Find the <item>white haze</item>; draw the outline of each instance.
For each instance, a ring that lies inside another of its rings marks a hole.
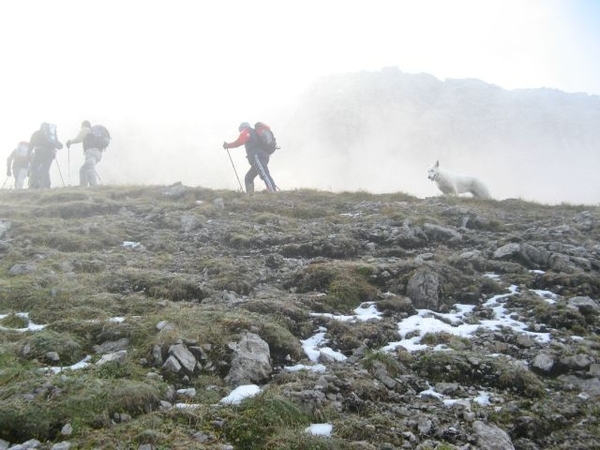
[[[0,58],[4,72],[0,84],[0,145],[7,156],[18,141],[27,140],[43,121],[56,123],[62,143],[76,134],[83,119],[107,125],[114,139],[98,168],[103,184],[168,184],[180,181],[191,186],[237,189],[238,185],[228,155],[221,147],[223,141],[236,139],[238,122],[264,120],[275,129],[284,148],[271,162],[273,176],[282,189],[309,187],[339,191],[360,189],[376,192],[404,191],[421,196],[439,194],[426,179],[424,161],[392,161],[401,170],[403,182],[393,175],[390,162],[374,153],[366,160],[339,160],[325,150],[312,159],[299,156],[285,142],[286,131],[303,125],[289,121],[304,91],[317,79],[328,74],[380,69],[390,65],[410,73],[430,73],[439,78],[478,78],[508,89],[548,87],[600,95],[600,81],[597,77],[600,45],[592,13],[599,9],[587,0],[424,0],[420,1],[376,0],[368,3],[358,0],[285,2],[273,0],[203,2],[190,0],[155,1],[27,0],[1,3],[0,10]],[[58,166],[65,184],[78,184],[78,170],[83,161],[81,146],[61,150],[52,174],[53,186],[62,186]],[[243,149],[231,149],[231,154],[240,179],[247,169]],[[486,161],[479,166],[472,161],[467,167],[451,167],[459,171],[486,172]]]

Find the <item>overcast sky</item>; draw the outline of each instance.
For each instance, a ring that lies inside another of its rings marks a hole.
[[[507,89],[544,87],[600,95],[600,0],[581,0],[305,0],[301,1],[265,0],[242,1],[154,0],[22,0],[2,2],[0,9],[0,59],[3,68],[0,84],[0,144],[7,156],[18,141],[27,140],[43,121],[56,123],[63,143],[76,133],[83,119],[104,123],[128,144],[126,150],[115,141],[99,168],[107,181],[163,183],[181,180],[189,184],[235,188],[238,183],[231,179],[229,161],[218,151],[223,140],[234,140],[239,122],[265,119],[265,113],[290,106],[314,79],[324,75],[394,66],[407,73],[429,73],[439,78],[477,78]],[[212,171],[212,176],[192,176],[186,157]],[[140,163],[148,156],[164,170],[159,178],[155,169],[145,172]],[[178,148],[185,149],[182,165],[167,161]],[[136,168],[113,170],[117,150],[126,166],[137,164]],[[78,169],[79,152],[72,155],[73,173]],[[218,171],[209,164],[219,158]],[[144,147],[149,149],[147,155],[137,153]]]

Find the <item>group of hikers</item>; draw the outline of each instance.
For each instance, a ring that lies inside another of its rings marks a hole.
[[[29,142],[20,142],[7,159],[7,177],[14,176],[15,180],[14,189],[24,189],[25,178],[29,177],[29,188],[33,189],[50,188],[51,184],[50,175],[50,169],[58,150],[62,149],[63,145],[58,139],[55,125],[44,122],[33,134]],[[247,122],[243,122],[238,126],[239,136],[232,142],[223,142],[223,148],[227,150],[244,145],[250,168],[245,176],[245,191],[251,196],[254,192],[254,180],[258,175],[265,184],[267,191],[273,192],[278,190],[269,170],[268,165],[270,157],[278,147],[274,135],[269,126],[261,122],[257,122],[253,127]],[[65,142],[68,150],[72,144],[82,143],[85,160],[79,171],[80,187],[97,186],[99,178],[95,166],[101,161],[103,153],[107,148],[111,138],[107,129],[101,125],[92,126],[90,122],[86,120],[81,123],[81,128],[77,136]],[[238,177],[238,182],[242,191],[243,189]]]
[[[33,189],[51,188],[50,169],[58,150],[62,150],[63,144],[58,139],[56,125],[44,122],[32,135],[29,142],[24,141],[20,142],[7,159],[7,177],[14,176],[15,180],[14,189],[23,189],[26,177],[29,177],[28,188]],[[102,159],[102,154],[109,145],[111,137],[107,129],[101,125],[92,126],[90,122],[86,120],[81,123],[81,128],[76,137],[67,141],[66,145],[69,150],[72,144],[82,143],[85,160],[79,171],[80,179],[80,186],[96,186],[98,182],[98,175],[96,171],[96,164]]]

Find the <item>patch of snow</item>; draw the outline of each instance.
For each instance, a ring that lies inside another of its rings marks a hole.
[[[250,385],[243,385],[236,388],[227,396],[221,399],[219,403],[226,404],[233,404],[237,405],[241,403],[242,400],[255,396],[261,391],[260,387],[251,383]]]
[[[530,289],[530,291],[535,293],[542,298],[548,303],[551,304],[555,304],[559,296],[551,291],[543,290]]]
[[[306,431],[304,432],[314,435],[329,437],[331,437],[333,426],[333,424],[323,423],[321,424],[312,424],[304,430]]]
[[[47,325],[42,325],[36,324],[29,319],[29,313],[24,312],[15,313],[16,316],[25,319],[27,322],[27,326],[23,328],[12,328],[0,326],[0,330],[7,331],[11,331],[23,333],[29,331],[38,331],[44,329]],[[9,315],[8,314],[0,314],[0,321]]]
[[[375,302],[364,302],[358,307],[354,310],[355,315],[336,315],[329,313],[311,313],[310,315],[313,317],[326,317],[335,320],[346,322],[367,321],[371,319],[381,319],[382,313],[378,311],[376,307]]]
[[[64,371],[65,370],[79,370],[87,367],[90,365],[89,361],[91,360],[91,356],[87,355],[84,359],[70,366],[56,366],[45,368],[44,370],[52,372],[56,374]]]
[[[298,365],[290,366],[286,366],[285,365],[284,370],[291,372],[295,372],[303,370],[305,370],[317,373],[323,373],[326,371],[326,367],[322,364],[308,365],[300,364],[296,364]]]

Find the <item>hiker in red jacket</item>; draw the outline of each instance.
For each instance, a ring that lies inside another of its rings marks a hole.
[[[246,155],[251,167],[245,175],[245,184],[247,193],[252,195],[254,191],[254,180],[257,175],[263,180],[266,186],[267,190],[273,192],[277,190],[275,183],[270,174],[268,167],[269,155],[262,147],[260,140],[255,131],[247,121],[240,124],[238,129],[240,133],[237,139],[231,143],[223,142],[223,149],[236,148],[245,145]]]

